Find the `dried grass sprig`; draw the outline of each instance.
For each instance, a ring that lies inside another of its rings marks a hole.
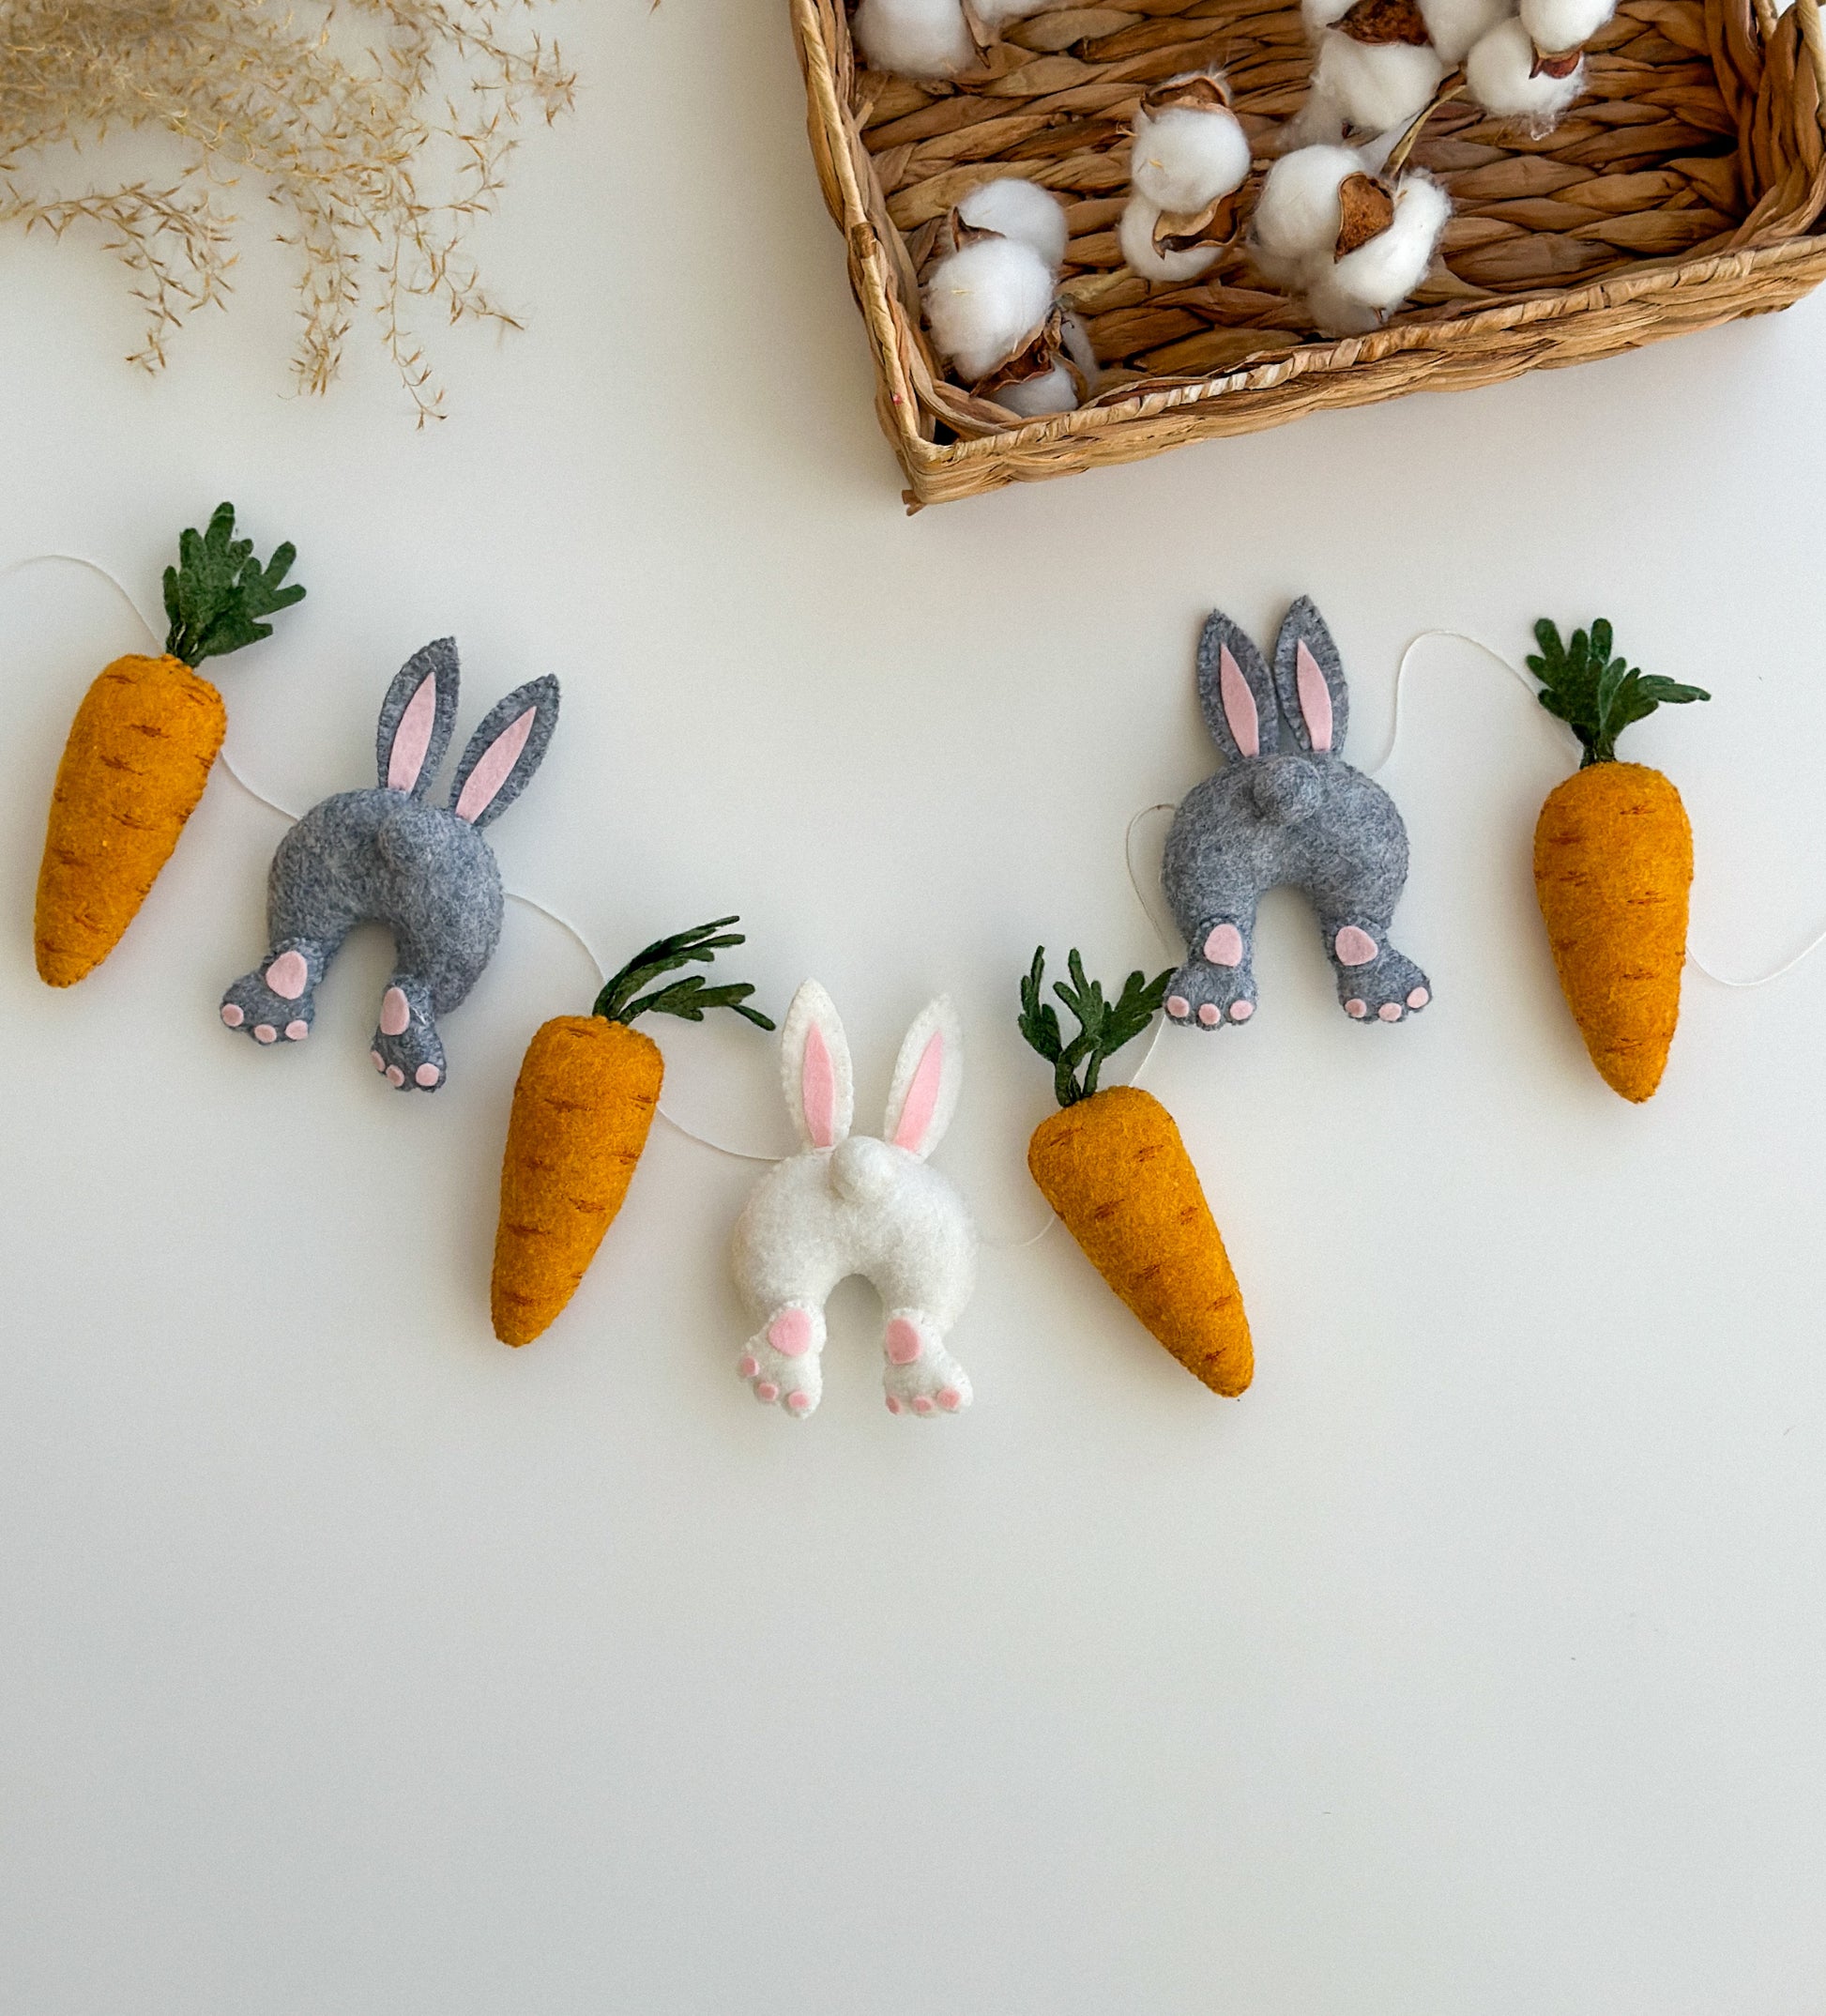
[[[0,221],[62,235],[75,223],[95,226],[126,267],[147,316],[145,342],[130,360],[151,370],[164,364],[166,339],[194,311],[225,300],[236,252],[229,193],[249,180],[282,213],[278,237],[298,257],[300,335],[293,362],[301,388],[320,393],[335,376],[358,313],[369,308],[420,420],[442,416],[442,396],[410,323],[415,299],[439,303],[452,322],[475,316],[518,326],[488,294],[464,247],[468,226],[494,207],[526,111],[553,119],[571,104],[575,81],[554,42],[512,28],[542,0],[0,0]],[[99,140],[114,129],[161,129],[178,142],[182,166],[168,187],[140,181],[69,196],[23,186],[25,158],[53,143]]]

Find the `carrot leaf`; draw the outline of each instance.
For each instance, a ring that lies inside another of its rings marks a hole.
[[[1078,1033],[1067,1042],[1057,1012],[1042,997],[1045,955],[1043,946],[1037,949],[1029,970],[1021,983],[1020,1031],[1029,1046],[1055,1067],[1055,1093],[1061,1107],[1094,1095],[1103,1063],[1145,1030],[1160,1009],[1171,973],[1165,970],[1150,981],[1138,970],[1130,974],[1115,1002],[1108,1000],[1099,982],[1088,978],[1076,948],[1068,955],[1069,982],[1055,982],[1052,990],[1078,1024]]]
[[[641,994],[641,989],[692,962],[712,963],[719,949],[745,943],[745,935],[723,930],[740,920],[732,914],[647,945],[605,983],[591,1012],[607,1019],[631,1025],[640,1015],[656,1012],[700,1023],[708,1008],[728,1008],[761,1029],[771,1031],[777,1026],[768,1016],[744,1004],[755,990],[752,985],[738,983],[710,987],[702,975],[692,975]]]
[[[307,592],[301,584],[281,587],[297,556],[293,543],[282,542],[265,567],[254,556],[252,540],[234,538],[235,510],[229,502],[218,506],[202,534],[190,527],[180,534],[178,564],[163,572],[163,600],[170,625],[165,645],[167,654],[194,668],[212,656],[225,655],[271,634],[272,624],[258,620],[297,603]]]
[[[1624,657],[1612,657],[1613,633],[1608,620],[1595,619],[1589,632],[1576,629],[1565,643],[1553,621],[1543,618],[1534,627],[1540,653],[1527,658],[1529,667],[1542,682],[1537,697],[1543,707],[1570,726],[1583,748],[1581,768],[1616,759],[1616,740],[1625,727],[1651,715],[1658,706],[1710,700],[1709,692],[1631,667]]]

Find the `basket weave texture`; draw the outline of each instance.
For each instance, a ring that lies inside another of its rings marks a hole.
[[[1128,125],[1146,88],[1186,70],[1222,65],[1263,172],[1262,140],[1301,106],[1311,62],[1298,7],[1253,0],[1124,0],[1114,6],[1053,6],[1012,24],[975,75],[952,84],[920,83],[858,69],[844,0],[789,0],[808,93],[812,149],[827,201],[845,235],[852,284],[875,354],[879,415],[908,479],[908,508],[1153,453],[1183,442],[1275,426],[1312,411],[1485,382],[1602,357],[1741,315],[1786,307],[1826,277],[1826,237],[1811,235],[1826,198],[1826,48],[1817,0],[1777,16],[1764,0],[1627,0],[1589,48],[1586,92],[1554,132],[1536,140],[1456,101],[1434,115],[1411,158],[1446,184],[1454,205],[1439,260],[1411,306],[1374,334],[1338,341],[1312,338],[1286,299],[1252,274],[1240,247],[1194,284],[1149,284],[1123,267],[1115,227],[1129,188]],[[1066,201],[1071,233],[1063,294],[1086,319],[1109,376],[1095,399],[1078,411],[1026,423],[948,381],[920,325],[919,272],[951,206],[984,178],[1009,173],[1029,176]]]

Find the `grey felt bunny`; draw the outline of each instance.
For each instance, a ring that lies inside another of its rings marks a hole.
[[[371,1055],[375,1066],[395,1088],[435,1091],[447,1068],[435,1019],[461,1002],[484,970],[498,941],[504,904],[499,869],[480,830],[511,803],[538,770],[556,723],[560,688],[551,676],[529,681],[497,703],[474,733],[456,771],[448,808],[425,801],[450,741],[458,703],[459,664],[455,640],[443,637],[419,649],[393,679],[381,710],[376,741],[378,787],[332,796],[305,814],[282,841],[272,862],[268,884],[268,950],[257,970],[234,982],[222,999],[221,1020],[266,1045],[306,1038],[314,1016],[314,991],[352,925],[366,921],[383,922],[394,934],[395,967],[383,996]]]
[[[1348,718],[1348,689],[1332,637],[1310,599],[1301,598],[1288,612],[1276,643],[1272,676],[1252,640],[1221,612],[1210,615],[1197,650],[1197,685],[1204,719],[1227,761],[1219,772],[1193,790],[1179,806],[1165,848],[1162,881],[1190,956],[1170,981],[1164,1005],[1170,1018],[1210,1029],[1247,1020],[1254,1014],[1253,934],[1258,898],[1270,887],[1288,882],[1303,890],[1314,906],[1345,1012],[1356,1019],[1398,1022],[1431,999],[1425,974],[1387,942],[1392,913],[1408,876],[1408,849],[1405,824],[1388,794],[1341,757]]]

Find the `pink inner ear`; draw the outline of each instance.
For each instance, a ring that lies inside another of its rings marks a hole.
[[[1315,753],[1326,753],[1331,750],[1333,727],[1333,710],[1329,686],[1322,671],[1303,638],[1297,644],[1296,662],[1298,698]]]
[[[1259,753],[1259,720],[1255,697],[1228,646],[1222,646],[1220,652],[1220,696],[1225,716],[1240,752],[1244,757],[1255,757]]]
[[[831,1057],[819,1027],[814,1022],[808,1029],[801,1062],[801,1104],[807,1129],[814,1146],[821,1150],[835,1146],[835,1074]]]
[[[424,762],[435,720],[436,697],[434,674],[424,677],[400,718],[390,749],[387,782],[388,787],[409,793],[416,786]]]
[[[944,1043],[942,1031],[935,1031],[927,1042],[905,1095],[902,1112],[893,1136],[893,1144],[918,1153],[929,1127],[937,1103],[944,1063]]]
[[[454,809],[458,817],[473,822],[483,812],[505,784],[529,736],[537,710],[536,707],[525,710],[490,743],[466,779]]]

